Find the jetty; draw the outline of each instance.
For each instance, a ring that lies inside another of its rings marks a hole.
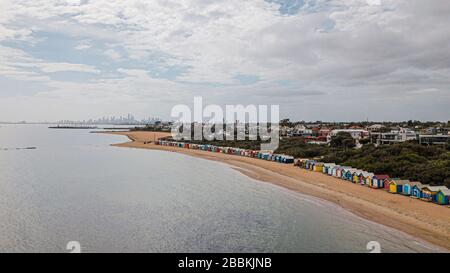
[[[65,126],[58,125],[56,126],[51,126],[47,128],[52,129],[96,129],[99,127],[95,126],[82,125],[80,126],[74,126],[68,125],[70,126],[63,125]]]

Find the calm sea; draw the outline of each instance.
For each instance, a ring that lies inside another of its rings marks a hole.
[[[108,144],[126,141],[125,137],[93,134],[86,130],[53,130],[41,125],[0,125],[0,252],[67,252],[66,245],[69,241],[79,241],[83,252],[368,252],[365,247],[369,241],[379,241],[384,252],[427,252],[436,250],[398,231],[364,220],[329,203],[251,179],[223,164],[173,153],[112,147]],[[35,145],[36,150],[14,150]]]

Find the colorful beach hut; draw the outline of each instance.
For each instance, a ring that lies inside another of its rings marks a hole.
[[[344,176],[344,172],[346,172],[346,170],[351,168],[352,167],[344,166],[338,166],[340,167],[336,169],[336,177],[338,178],[345,179]]]
[[[401,180],[398,178],[390,178],[389,180],[384,183],[384,185],[383,189],[387,191],[390,191],[390,183],[394,181]]]
[[[422,183],[418,182],[408,182],[410,183],[406,183],[403,185],[402,194],[405,195],[409,196],[412,195],[412,190],[413,186],[423,186]]]
[[[411,182],[408,180],[394,180],[389,183],[389,192],[391,193],[398,194],[402,193],[403,187],[403,185]]]
[[[362,183],[362,184],[366,186],[370,186],[372,183],[373,177],[376,176],[372,173],[366,173],[364,177],[364,179]]]
[[[318,172],[323,172],[323,169],[324,163],[320,162],[316,162],[314,166],[313,171]]]
[[[421,199],[425,201],[432,202],[436,202],[436,196],[439,191],[448,189],[444,186],[427,186],[429,187],[424,187],[422,190],[422,195]]]
[[[334,172],[333,176],[339,178],[343,177],[342,176],[342,171],[343,167],[342,166],[338,166],[334,168],[333,171]]]
[[[363,171],[359,170],[355,170],[354,172],[353,170],[352,177],[351,181],[356,184],[359,183],[360,179],[361,174],[362,176]]]
[[[436,195],[436,203],[442,205],[449,205],[450,201],[450,191],[448,188],[446,189],[439,190],[437,194]]]
[[[384,188],[385,181],[386,183],[390,183],[389,182],[390,177],[387,175],[374,175],[372,179],[372,183],[369,185],[370,187],[378,189],[379,188]]]
[[[332,170],[335,165],[336,167],[336,164],[332,163],[326,163],[324,164],[323,173],[329,175],[331,175],[332,174]]]
[[[347,180],[347,172],[351,172],[350,168],[346,167],[348,168],[341,168],[340,171],[340,178],[344,180]]]
[[[429,187],[429,185],[425,185],[421,184],[423,185],[413,185],[411,188],[411,197],[419,199],[421,199],[423,195],[422,194],[422,189],[426,187]]]
[[[349,169],[345,169],[343,172],[343,178],[344,180],[353,181],[353,173],[357,170],[352,168],[351,168]]]
[[[314,166],[315,162],[316,161],[310,160],[306,160],[305,167],[305,169],[310,170],[312,170]]]

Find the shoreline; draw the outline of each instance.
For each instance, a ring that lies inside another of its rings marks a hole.
[[[170,133],[160,132],[148,132],[142,131],[128,132],[95,132],[107,134],[126,136],[132,141],[110,145],[116,147],[132,148],[156,150],[180,153],[209,160],[217,161],[227,164],[232,168],[255,180],[273,184],[295,192],[301,193],[328,201],[352,213],[365,219],[394,229],[439,247],[446,251],[450,251],[450,212],[449,208],[403,196],[388,193],[382,190],[377,190],[347,182],[319,173],[312,172],[301,169],[290,164],[283,164],[246,157],[166,146],[161,146],[146,142],[170,135]]]

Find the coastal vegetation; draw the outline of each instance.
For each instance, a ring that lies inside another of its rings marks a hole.
[[[323,162],[332,163],[366,170],[370,172],[381,174],[386,174],[391,177],[395,177],[417,181],[427,184],[450,187],[450,145],[437,145],[433,146],[421,145],[413,141],[398,143],[390,145],[374,146],[376,145],[366,142],[359,142],[363,145],[358,149],[354,148],[356,144],[355,141],[348,133],[342,132],[333,137],[329,145],[323,145],[309,144],[302,137],[292,138],[282,138],[278,148],[275,153],[288,155],[298,158],[316,158]],[[184,141],[197,144],[207,144],[226,147],[231,147],[254,150],[258,150],[262,141],[240,140],[228,141],[222,140],[204,141]]]

